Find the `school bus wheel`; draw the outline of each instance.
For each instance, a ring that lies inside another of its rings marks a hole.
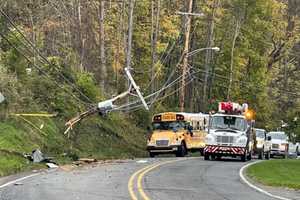
[[[186,153],[186,148],[184,142],[182,142],[180,146],[179,145],[178,149],[176,153],[176,157],[184,157],[185,156],[187,152]]]
[[[204,160],[209,160],[209,154],[208,153],[204,153]]]
[[[157,154],[153,152],[149,152],[149,156],[152,158],[154,158],[156,155]]]

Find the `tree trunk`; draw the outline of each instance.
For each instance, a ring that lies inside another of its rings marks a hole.
[[[183,54],[184,55],[183,62],[182,71],[182,75],[181,82],[179,99],[180,107],[180,111],[183,112],[185,107],[184,102],[185,104],[185,93],[186,75],[188,67],[188,57],[187,53],[189,52],[189,46],[191,23],[191,17],[188,15],[186,15],[186,19],[185,34],[185,42]],[[190,13],[192,12],[193,2],[193,0],[189,0],[187,12]]]

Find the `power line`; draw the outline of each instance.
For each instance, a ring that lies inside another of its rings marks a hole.
[[[155,95],[156,95],[156,99],[158,97],[161,92],[169,88],[179,82],[179,80],[182,76],[182,75],[178,77],[175,80],[169,84],[166,85],[159,90],[145,97],[145,99],[147,99]],[[190,69],[193,69],[195,70],[195,71],[189,74],[189,75],[193,77],[193,79],[195,78],[199,80],[204,81],[201,79],[192,75],[199,73],[208,73],[203,70],[201,69],[197,69],[196,71],[193,67],[194,66],[189,65]],[[222,80],[229,80],[229,78],[223,75],[217,74],[218,73],[207,72],[210,74],[211,74],[215,75],[217,79]],[[141,101],[137,100],[128,104],[120,106],[121,107],[116,108],[116,110],[121,109],[124,107],[127,107],[136,104],[140,102]],[[253,89],[251,88],[252,87],[246,84],[251,82],[242,81],[238,80],[233,80],[234,82],[238,82],[244,84],[244,87]],[[260,86],[256,86],[256,88],[265,89],[265,87]],[[150,106],[155,102],[155,98],[154,100],[150,101]],[[218,84],[218,86],[226,88],[228,88],[224,85],[222,85]],[[297,96],[295,97],[298,97],[298,94],[294,93],[291,93]],[[172,77],[172,75],[169,76]],[[166,83],[168,82],[167,80]]]
[[[17,31],[25,40],[42,59],[43,60],[49,65],[54,67],[57,72],[59,73],[60,77],[64,79],[70,86],[78,92],[80,93],[80,95],[84,97],[89,103],[93,103],[91,99],[88,97],[73,83],[61,73],[59,69],[57,69],[57,67],[50,62],[49,61],[45,56],[43,56],[33,43],[25,36],[22,32],[14,23],[8,15],[1,9],[0,8],[0,12],[6,19]],[[22,41],[12,32],[17,39],[22,43]],[[34,53],[33,54],[34,56]]]
[[[194,80],[192,79],[191,79],[183,86],[179,87],[175,90],[169,93],[164,95],[163,97],[156,99],[155,103],[156,102],[157,102],[166,98],[172,95],[177,92],[183,87],[184,87],[189,84]],[[130,111],[133,111],[137,109],[135,108],[139,108],[143,106],[142,104],[140,104],[130,107],[129,108]],[[153,100],[149,100],[151,101],[147,102],[148,105],[150,105],[154,103]],[[126,109],[121,109],[123,108],[119,109],[119,107],[117,110],[124,110]]]
[[[224,79],[226,80],[230,80],[228,76],[227,78],[226,76],[211,72],[207,72],[209,73],[207,74],[214,75],[221,80],[221,79],[224,80]],[[236,82],[244,84],[245,87],[250,88],[252,87],[246,84],[253,83],[253,82],[248,81],[244,81],[235,79],[235,80],[232,81],[235,82]],[[264,89],[267,88],[273,88],[268,86],[265,87],[260,85],[256,85],[256,88]],[[197,68],[196,73],[208,73],[204,71],[206,70],[198,69]],[[293,94],[299,96],[297,93],[294,93],[286,90],[282,90],[280,91],[284,91],[290,94]],[[190,69],[194,69],[195,71],[195,68],[193,66],[189,65]]]
[[[173,50],[175,46],[181,42],[183,38],[181,35],[180,38],[179,36],[175,42],[174,42],[166,55],[164,59],[161,63],[164,64],[167,60]],[[145,90],[148,90],[151,85],[155,79],[158,75],[159,71],[157,71],[154,76],[151,80],[147,86]],[[159,60],[159,62],[162,58],[162,55]],[[156,65],[158,63],[157,61]]]
[[[33,68],[34,67],[47,78],[52,81],[60,88],[66,91],[67,93],[80,102],[81,102],[86,105],[88,105],[88,104],[80,99],[71,92],[61,86],[59,83],[52,79],[50,75],[43,71],[41,67],[38,66],[34,63],[24,54],[12,43],[0,32],[0,36],[14,49],[22,56],[25,58],[28,63],[32,64]]]

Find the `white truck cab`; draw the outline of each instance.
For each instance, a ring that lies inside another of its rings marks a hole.
[[[271,157],[276,156],[280,156],[284,157],[284,158],[288,156],[288,147],[289,145],[288,140],[288,136],[284,133],[286,132],[276,131],[272,131],[267,134],[267,135],[271,137]]]
[[[255,135],[254,144],[254,151],[258,156],[259,159],[268,159],[270,158],[271,148],[271,137],[269,136],[267,136],[267,131],[263,129],[254,128],[254,137]]]
[[[235,157],[239,156],[242,161],[251,160],[251,157],[253,149],[253,121],[248,118],[245,112],[248,110],[248,106],[245,105],[241,106],[239,104],[228,102],[221,102],[219,105],[219,112],[210,116],[209,125],[208,135],[206,137],[206,146],[204,152],[204,159],[208,161],[211,157],[213,159],[216,157],[220,158],[224,156],[228,156]]]

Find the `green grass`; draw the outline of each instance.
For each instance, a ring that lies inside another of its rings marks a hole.
[[[22,171],[26,171],[35,169],[39,169],[45,167],[44,165],[40,164],[29,164],[29,162],[25,159],[20,156],[0,151],[0,176],[4,176],[16,173]]]
[[[64,124],[64,120],[58,119],[50,119],[29,117],[25,118],[31,123],[25,121],[20,118],[13,118],[0,122],[0,176],[4,176],[10,174],[32,169],[33,168],[44,166],[44,164],[38,165],[34,165],[22,157],[22,153],[31,153],[34,149],[39,148],[48,156],[54,157],[54,160],[60,164],[70,163],[74,157],[89,157],[99,159],[121,159],[147,156],[145,151],[146,143],[145,131],[135,126],[135,123],[120,114],[112,113],[106,118],[95,116],[85,120],[76,125],[68,138],[63,133],[65,129]],[[68,156],[62,156],[66,154]]]
[[[287,160],[284,159],[280,160],[271,160],[258,163],[253,165],[248,168],[246,172],[249,177],[265,185],[273,186],[286,187],[296,189],[300,189],[300,160]]]

